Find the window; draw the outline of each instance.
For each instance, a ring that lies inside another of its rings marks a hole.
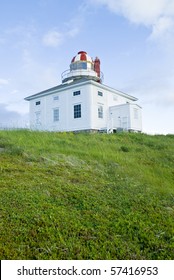
[[[73,96],[81,95],[80,94],[80,90],[78,91],[73,92]]]
[[[40,125],[41,123],[41,112],[35,112],[35,117],[36,125]]]
[[[103,118],[103,107],[104,106],[100,105],[98,107],[98,118]]]
[[[77,104],[79,105],[74,105],[74,118],[81,118],[81,104]]]
[[[76,63],[71,63],[70,68],[71,72],[72,70],[76,70],[81,69],[79,70],[83,69],[87,69],[87,63],[85,62],[80,62]]]
[[[36,103],[36,106],[41,104],[41,102],[40,101],[36,101],[35,105]]]
[[[103,92],[98,91],[98,96],[103,96]]]
[[[53,100],[55,101],[59,100],[59,96],[53,96]]]
[[[53,108],[53,120],[54,122],[59,121],[59,108],[55,108],[54,110]]]
[[[87,63],[85,62],[78,62],[77,65],[77,69],[87,69]]]

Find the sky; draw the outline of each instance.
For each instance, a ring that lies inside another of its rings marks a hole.
[[[104,74],[104,84],[139,98],[137,103],[142,107],[142,118],[143,132],[151,134],[174,134],[174,0],[63,0],[32,0],[28,1],[18,0],[0,1],[0,127],[29,127],[29,103],[23,99],[28,96],[57,85],[61,83],[61,73],[68,69],[72,58],[81,50],[85,51],[94,59],[97,55],[101,61],[101,70]]]

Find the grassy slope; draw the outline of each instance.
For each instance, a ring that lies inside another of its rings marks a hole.
[[[125,134],[111,135],[99,134],[91,135],[87,134],[55,133],[20,131],[0,131],[0,259],[174,259],[174,145],[174,136],[151,136],[140,134]]]

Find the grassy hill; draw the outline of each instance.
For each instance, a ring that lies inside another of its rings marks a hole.
[[[109,135],[105,134],[85,134],[34,132],[23,130],[19,131],[0,131],[0,259],[174,259],[174,135],[162,136],[152,136],[141,134],[131,134],[125,133]]]

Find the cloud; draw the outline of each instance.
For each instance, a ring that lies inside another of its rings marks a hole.
[[[68,28],[67,28],[67,30],[63,32],[64,31],[60,32],[55,30],[51,30],[46,33],[43,37],[42,41],[45,46],[53,47],[57,47],[61,45],[65,40],[69,38],[73,38],[80,32],[80,28],[77,26],[72,27]],[[66,24],[67,26],[68,27],[69,24]]]
[[[136,0],[88,0],[92,4],[104,5],[112,12],[122,15],[126,18],[131,22],[137,24],[141,24],[151,28],[152,29],[152,33],[154,37],[164,34],[164,32],[171,32],[173,28],[174,24],[174,2],[170,0],[148,0],[144,1]]]
[[[67,40],[76,37],[80,32],[85,21],[86,16],[87,18],[88,5],[85,4],[85,2],[82,2],[77,8],[75,12],[75,15],[67,21],[63,22],[62,26],[61,28],[56,27],[56,26],[51,29],[45,34],[44,33],[42,41],[44,45],[52,47],[57,47],[59,46]]]
[[[20,114],[14,111],[11,111],[11,112],[7,109],[7,105],[5,104],[0,104],[0,123],[5,122],[7,122],[12,119],[15,119],[20,116]]]
[[[154,105],[159,107],[157,108],[164,108],[168,110],[168,108],[173,108],[174,104],[174,91],[173,89],[169,87],[165,88],[160,88],[157,86],[156,86],[149,88],[149,90],[148,91],[147,89],[145,93],[145,88],[143,91],[139,91],[139,94],[141,94],[141,101],[145,106],[148,105]],[[153,91],[153,95],[152,93]]]
[[[56,47],[62,44],[64,40],[63,34],[55,30],[52,30],[48,32],[43,36],[43,41],[44,45],[54,47]]]
[[[35,45],[36,44],[38,33],[37,35],[37,30],[34,24],[32,23],[24,23],[22,24],[17,24],[12,27],[9,27],[3,30],[4,42],[4,43],[9,44],[9,48],[10,46],[13,50],[16,49],[16,50],[21,48],[22,47],[30,47]],[[13,41],[13,44],[10,43]]]
[[[166,32],[173,32],[174,24],[174,20],[168,17],[161,17],[155,22],[157,23],[153,24],[152,32],[150,38],[154,39],[157,38],[161,37],[162,36],[166,36]]]
[[[79,28],[77,27],[75,27],[71,29],[67,32],[67,35],[71,37],[75,37],[79,32]]]
[[[80,31],[80,26],[79,28],[78,24],[74,23],[74,20],[69,21],[71,22],[65,23],[65,28],[67,29],[61,32],[55,30],[55,28],[49,31],[45,34],[44,35],[42,41],[45,46],[56,47],[60,46],[66,40],[70,38],[75,38],[73,37],[77,36]]]
[[[8,84],[10,82],[6,79],[4,79],[0,78],[0,86],[3,86]]]
[[[27,127],[28,125],[28,114],[23,114],[23,115],[15,111],[11,110],[8,109],[6,104],[1,104],[0,102],[0,130],[1,128],[12,127],[10,128],[19,127]]]

